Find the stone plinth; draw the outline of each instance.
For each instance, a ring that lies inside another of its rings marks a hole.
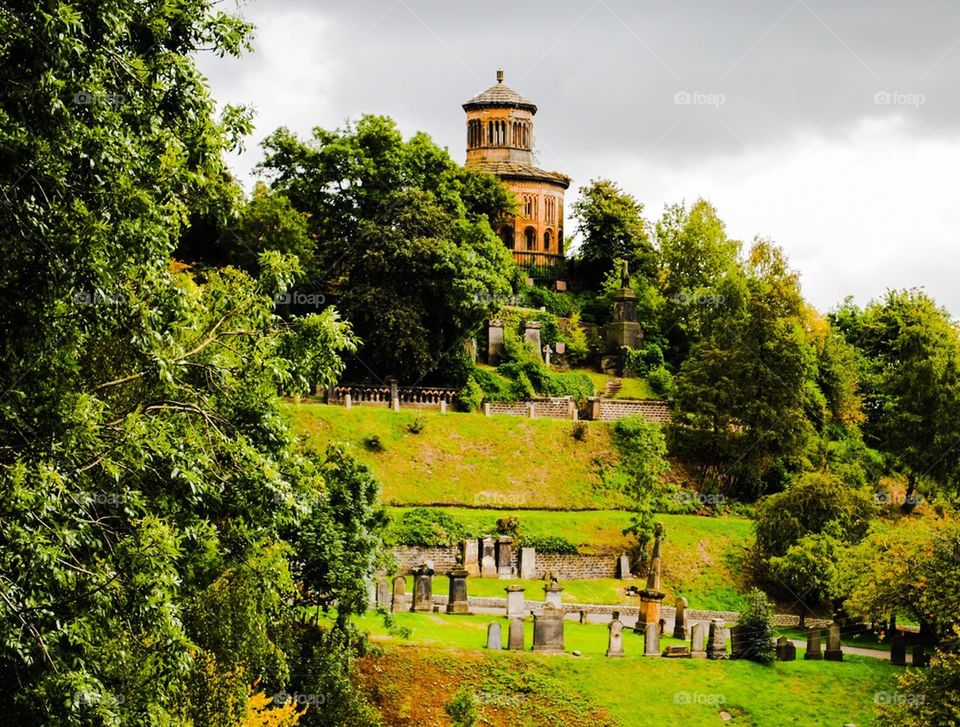
[[[644,647],[643,656],[660,656],[659,641],[660,634],[659,625],[656,623],[649,623],[645,625],[644,638]]]
[[[619,658],[624,657],[623,644],[623,625],[620,621],[615,619],[608,626],[609,631],[608,640],[608,648],[606,652],[606,657]]]
[[[821,629],[817,628],[809,628],[807,636],[807,644],[804,656],[804,660],[823,660],[823,655],[821,649]]]
[[[666,595],[661,592],[648,589],[640,591],[641,601],[639,615],[635,631],[643,634],[646,624],[658,624],[660,620],[661,608],[661,602]]]
[[[508,619],[524,618],[526,616],[525,603],[525,590],[523,586],[515,585],[510,585],[505,590],[507,595],[506,614]]]
[[[839,624],[833,621],[828,628],[826,649],[824,653],[824,659],[831,661],[843,661],[843,655],[841,641],[841,633]]]
[[[564,649],[564,622],[562,610],[547,604],[541,613],[534,616],[534,629],[532,650],[547,653],[562,653]]]
[[[719,660],[728,658],[726,645],[727,631],[724,620],[716,618],[710,620],[709,632],[709,636],[706,650],[708,659]]]
[[[562,602],[562,596],[563,588],[557,583],[551,582],[544,585],[544,601],[547,605],[558,609],[561,608]]]
[[[432,593],[432,579],[434,572],[430,565],[425,564],[414,570],[414,582],[413,605],[411,610],[415,612],[433,612]]]
[[[469,614],[470,610],[467,592],[467,580],[468,574],[465,568],[455,568],[448,573],[449,583],[449,589],[448,602],[446,606],[446,612],[449,614]]]

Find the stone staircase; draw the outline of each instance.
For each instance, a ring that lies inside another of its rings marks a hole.
[[[611,399],[615,397],[622,387],[622,382],[618,377],[606,382],[603,393],[603,398]]]

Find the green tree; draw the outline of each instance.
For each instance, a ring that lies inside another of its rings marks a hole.
[[[739,616],[737,624],[739,638],[743,640],[742,647],[743,658],[763,664],[770,664],[774,661],[776,650],[775,639],[774,610],[772,605],[762,590],[754,588],[746,596],[746,606]]]
[[[879,703],[877,724],[883,727],[927,727],[931,725],[954,727],[960,724],[960,654],[953,652],[940,652],[927,669],[909,669],[898,677],[899,691],[891,693],[877,693],[875,700]],[[960,642],[960,633],[956,633],[957,639]]]
[[[457,365],[465,340],[512,290],[516,267],[489,223],[512,208],[509,196],[500,192],[499,181],[460,168],[422,132],[405,141],[392,120],[383,117],[367,116],[341,130],[315,129],[311,140],[301,140],[282,128],[265,140],[266,158],[261,167],[271,176],[273,189],[288,198],[296,209],[308,216],[310,234],[316,242],[315,254],[307,270],[307,285],[329,296],[363,341],[350,375],[384,377],[391,374],[411,383],[429,376],[444,380],[455,370],[462,379],[448,383],[464,385],[463,367]]]
[[[612,269],[616,260],[625,260],[629,265],[630,271],[648,280],[654,280],[656,268],[656,256],[647,231],[647,224],[642,215],[643,205],[611,180],[599,179],[580,189],[580,197],[573,203],[572,210],[578,224],[577,231],[582,237],[578,255],[581,274],[584,284],[589,287],[597,287],[606,273]]]
[[[786,587],[792,599],[798,601],[803,610],[801,620],[811,608],[836,594],[838,559],[846,546],[839,524],[834,520],[824,525],[821,532],[805,534],[787,548],[783,556],[774,556],[769,559],[770,571],[778,585]]]
[[[612,431],[614,444],[620,457],[620,461],[617,470],[619,485],[634,503],[631,529],[627,530],[636,536],[642,551],[654,534],[654,517],[659,503],[658,499],[663,492],[661,478],[668,468],[665,457],[667,452],[664,434],[658,426],[650,423],[641,415],[633,415],[616,421]]]

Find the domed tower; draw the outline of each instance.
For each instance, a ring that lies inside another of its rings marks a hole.
[[[535,104],[503,84],[503,70],[498,70],[496,84],[463,104],[467,123],[467,148],[466,165],[498,176],[517,198],[519,212],[512,222],[503,223],[497,231],[506,246],[513,251],[514,260],[520,265],[551,269],[558,269],[563,260],[564,191],[569,187],[570,178],[560,173],[541,170],[533,165],[533,117],[538,110]]]

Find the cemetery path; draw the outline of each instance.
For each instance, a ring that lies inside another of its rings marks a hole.
[[[888,651],[843,645],[842,649],[844,654],[850,654],[885,660],[890,660],[890,652]],[[792,638],[791,643],[800,648],[806,648],[806,641],[793,639]]]

